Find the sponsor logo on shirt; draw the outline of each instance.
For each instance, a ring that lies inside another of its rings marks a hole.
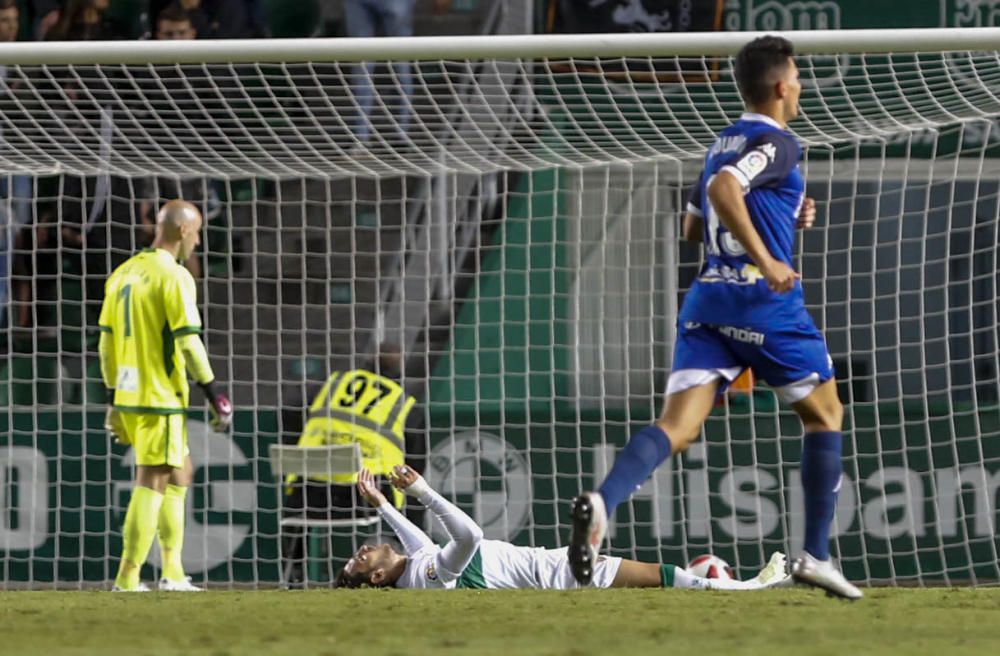
[[[716,328],[719,333],[728,337],[736,341],[746,343],[758,345],[763,345],[764,341],[764,334],[746,329],[739,328],[732,326],[717,326]]]
[[[139,382],[138,370],[133,367],[127,367],[123,366],[118,369],[117,378],[115,388],[117,390],[127,392],[138,392]]]
[[[763,276],[759,269],[756,265],[746,264],[739,268],[721,265],[709,266],[705,270],[699,277],[699,282],[712,283],[721,282],[740,285],[749,285],[754,284],[758,281],[763,279]]]

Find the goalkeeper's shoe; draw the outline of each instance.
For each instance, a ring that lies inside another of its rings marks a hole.
[[[819,560],[805,552],[793,562],[791,570],[793,579],[797,582],[825,590],[830,595],[849,600],[861,599],[864,595],[857,587],[850,583],[834,565],[831,560]]]
[[[122,588],[116,585],[112,587],[112,592],[150,592],[150,589],[145,583],[141,582],[134,588]]]
[[[749,581],[758,584],[761,588],[788,587],[793,584],[792,578],[787,571],[787,559],[784,553],[776,552],[771,555],[769,561],[755,577]]]
[[[568,550],[568,557],[572,574],[578,583],[583,586],[589,585],[592,581],[594,565],[607,530],[607,516],[604,501],[599,492],[586,492],[574,499],[571,511],[571,535]]]
[[[193,585],[190,577],[186,577],[179,581],[166,578],[161,578],[159,582],[159,590],[171,592],[203,592],[203,588]]]

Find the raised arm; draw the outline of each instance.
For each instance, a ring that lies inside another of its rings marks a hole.
[[[439,574],[446,581],[458,578],[468,565],[478,549],[483,537],[483,531],[467,514],[432,489],[421,476],[408,466],[403,465],[393,468],[393,484],[408,494],[414,496],[437,517],[444,527],[450,538],[449,542],[444,546],[438,558]]]
[[[358,492],[371,506],[375,507],[380,516],[387,522],[403,546],[405,553],[409,556],[428,546],[433,546],[432,540],[420,529],[406,518],[388,502],[384,495],[379,490],[370,471],[366,469],[362,469],[358,477]]]

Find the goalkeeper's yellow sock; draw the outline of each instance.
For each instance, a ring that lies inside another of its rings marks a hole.
[[[183,581],[185,577],[182,561],[182,552],[186,511],[186,502],[187,487],[167,484],[162,505],[159,512],[158,537],[162,560],[162,578],[178,581]]]
[[[156,533],[158,518],[164,495],[144,486],[136,486],[133,490],[123,528],[123,553],[115,585],[124,590],[130,590],[138,587],[141,568],[145,561]]]

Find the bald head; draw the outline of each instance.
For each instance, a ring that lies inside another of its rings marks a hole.
[[[180,239],[181,227],[189,222],[201,222],[201,213],[192,203],[181,200],[171,200],[162,206],[157,216],[157,229],[165,238],[170,239],[171,235],[175,235],[174,239]]]
[[[156,240],[162,248],[177,245],[177,258],[185,261],[200,241],[200,234],[202,223],[202,215],[195,205],[189,202],[181,200],[171,200],[162,206],[157,215],[156,228]]]

